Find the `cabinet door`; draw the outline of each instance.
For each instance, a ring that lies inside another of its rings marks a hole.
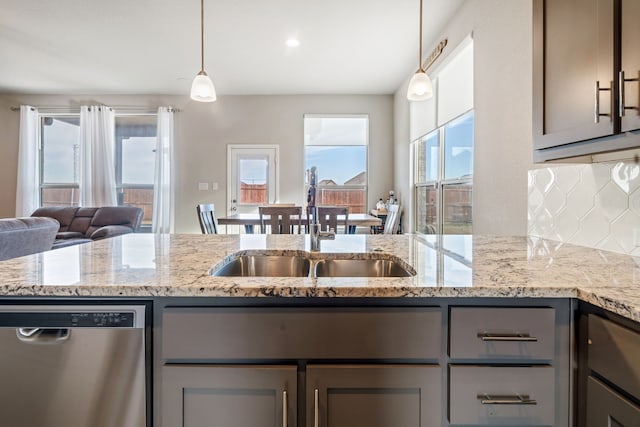
[[[637,80],[640,78],[640,1],[636,0],[622,0],[621,21],[621,47],[622,51],[621,56],[621,68],[624,73],[624,78],[631,81],[624,82],[624,87],[620,87],[621,93],[624,89],[624,107],[626,107],[621,126],[623,131],[627,131],[640,129],[640,81]]]
[[[587,415],[586,427],[640,427],[640,408],[619,395],[596,379],[589,376],[587,386]]]
[[[162,426],[171,427],[296,427],[297,377],[297,368],[293,366],[280,366],[276,367],[264,366],[167,366],[162,368]]]
[[[419,365],[406,366],[396,365],[309,365],[307,370],[306,423],[307,427],[433,427],[442,425],[441,412],[441,371],[439,366]]]
[[[614,62],[614,0],[534,0],[533,134],[535,149],[542,149],[614,134],[613,100]],[[595,121],[596,98],[599,102],[599,113],[610,116],[598,116],[599,122]],[[609,89],[597,91],[595,86],[598,81],[601,89]]]

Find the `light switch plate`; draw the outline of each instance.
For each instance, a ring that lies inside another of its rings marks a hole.
[[[213,182],[212,185],[212,189],[213,191],[217,191],[219,189],[219,185],[218,182]]]
[[[209,189],[209,184],[206,182],[201,182],[199,183],[198,184],[198,190],[205,191]]]

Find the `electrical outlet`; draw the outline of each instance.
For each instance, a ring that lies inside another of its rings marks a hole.
[[[209,189],[209,184],[206,182],[201,182],[199,183],[198,184],[198,190],[205,191]]]

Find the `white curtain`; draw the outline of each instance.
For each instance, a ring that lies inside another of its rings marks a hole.
[[[156,159],[154,181],[154,191],[153,206],[152,229],[153,233],[172,233],[174,230],[174,219],[173,215],[174,207],[174,180],[172,168],[173,161],[174,131],[174,113],[172,107],[159,107],[157,115],[157,128]]]
[[[29,216],[35,209],[39,207],[39,171],[38,146],[38,110],[32,106],[22,105],[20,109],[19,154],[18,157],[18,167],[16,197],[16,216],[19,217]]]
[[[115,154],[115,115],[112,108],[103,106],[81,106],[80,117],[80,206],[90,207],[111,206],[117,205],[114,158]]]

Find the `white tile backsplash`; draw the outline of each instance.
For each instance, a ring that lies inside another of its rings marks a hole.
[[[528,235],[634,255],[640,255],[640,164],[619,162],[582,165],[566,165],[543,168],[529,171],[528,182]]]

